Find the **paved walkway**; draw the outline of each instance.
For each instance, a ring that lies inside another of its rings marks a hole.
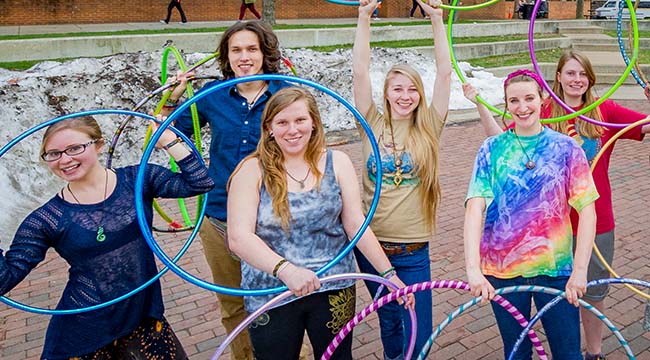
[[[441,147],[441,177],[443,197],[438,216],[437,235],[431,245],[431,272],[434,279],[465,279],[462,245],[463,201],[476,151],[484,137],[482,128],[474,121],[475,111],[452,113],[452,121],[444,131]],[[623,276],[650,281],[650,265],[647,260],[647,250],[650,246],[650,237],[646,236],[649,211],[646,199],[650,196],[650,165],[648,156],[650,148],[648,144],[622,141],[612,157],[611,176],[617,225],[616,256],[612,266]],[[182,280],[171,272],[162,276],[162,281],[167,317],[178,334],[191,359],[208,359],[225,337],[225,331],[220,324],[219,305],[214,295]],[[434,359],[501,359],[501,344],[491,311],[486,305],[466,312],[450,325],[437,340],[430,357]],[[0,358],[5,360],[38,359],[49,317],[20,311],[0,304]],[[644,301],[623,286],[615,286],[611,292],[605,313],[621,330],[638,359],[650,359],[650,334],[643,329]],[[8,294],[9,298],[40,307],[55,307],[67,277],[67,267],[57,255],[51,253],[41,265],[18,287]],[[353,354],[355,359],[373,360],[382,359],[377,320],[374,315],[354,330]],[[449,313],[471,298],[460,291],[440,290],[433,294],[435,323],[439,323]],[[205,280],[211,277],[203,255],[200,242],[196,241],[179,263],[185,269]],[[650,106],[643,98],[638,87],[625,87],[615,94],[622,104],[645,113],[650,113]],[[359,174],[362,163],[359,143],[347,134],[340,134],[332,143],[344,138],[353,140],[335,147],[348,153],[352,158]],[[169,254],[175,254],[185,240],[185,234],[167,235],[158,236],[160,243]],[[604,347],[609,359],[626,359],[616,339],[608,334]],[[358,309],[368,304],[371,298],[360,283]],[[14,30],[22,33],[38,33],[38,29],[23,27]],[[59,32],[72,32],[67,28],[61,27]],[[82,27],[78,31],[98,31]],[[191,23],[185,26],[208,26]],[[56,28],[48,27],[47,31],[56,32]],[[162,24],[146,24],[153,28]],[[9,29],[0,27],[0,34]]]

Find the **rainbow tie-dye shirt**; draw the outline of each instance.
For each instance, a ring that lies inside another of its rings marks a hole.
[[[530,137],[519,136],[520,144],[512,130],[486,140],[480,148],[475,162],[473,175],[469,187],[467,198],[482,197],[487,199],[486,219],[480,246],[481,267],[484,274],[500,278],[529,277],[542,275],[555,276],[570,276],[572,269],[572,229],[569,215],[571,206],[579,212],[587,205],[595,201],[598,197],[584,152],[572,138],[545,127],[539,135]],[[532,170],[525,167],[529,157],[537,164]]]

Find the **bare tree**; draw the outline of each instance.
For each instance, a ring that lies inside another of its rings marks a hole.
[[[584,0],[577,0],[576,5],[576,19],[583,19],[584,9]]]
[[[271,25],[275,25],[276,23],[275,12],[275,0],[264,0],[263,3],[263,11],[262,15],[263,15],[262,19]]]

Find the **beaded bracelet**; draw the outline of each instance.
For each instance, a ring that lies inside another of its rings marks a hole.
[[[287,260],[283,258],[276,264],[272,272],[273,277],[275,277],[277,278],[280,268],[283,264],[288,263],[288,260]]]
[[[395,271],[395,270],[394,266],[391,266],[391,267],[383,272],[380,273],[379,276],[384,277],[388,274],[393,271]]]

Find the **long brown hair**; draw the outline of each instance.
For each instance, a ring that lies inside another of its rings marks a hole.
[[[262,116],[260,141],[255,151],[245,158],[235,170],[231,178],[238,172],[243,162],[251,158],[257,158],[262,172],[262,180],[267,191],[271,197],[275,216],[279,219],[283,228],[288,231],[291,218],[288,196],[286,173],[284,165],[284,154],[274,139],[270,134],[271,124],[276,115],[290,105],[298,101],[304,101],[307,106],[309,114],[313,121],[313,128],[304,157],[312,173],[316,178],[316,187],[320,190],[320,182],[323,174],[318,168],[318,163],[325,147],[325,133],[320,114],[315,98],[309,91],[299,87],[288,87],[278,91],[269,99]]]
[[[250,31],[256,34],[259,42],[259,46],[263,56],[263,62],[262,69],[264,74],[273,73],[278,73],[281,59],[281,52],[279,48],[279,42],[270,25],[262,21],[256,20],[236,23],[226,30],[223,34],[217,49],[219,53],[218,60],[220,69],[223,75],[227,79],[235,78],[235,73],[231,67],[228,56],[229,54],[229,39],[236,33],[242,31]]]
[[[578,51],[568,50],[563,53],[558,62],[555,74],[556,76],[552,89],[559,98],[564,99],[564,91],[560,82],[559,78],[563,68],[568,61],[573,59],[580,63],[584,69],[589,82],[586,92],[582,96],[582,102],[585,107],[595,102],[595,100],[592,89],[596,82],[596,76],[589,59]],[[592,139],[599,138],[602,134],[602,128],[594,124],[584,121],[580,119],[576,119],[576,124],[579,124],[580,134]],[[551,101],[551,116],[555,118],[566,115],[566,110],[554,101]],[[567,134],[568,122],[564,121],[550,124],[551,128],[559,132]],[[597,107],[584,115],[588,117],[597,120],[603,120],[600,111]]]
[[[394,65],[389,71],[384,82],[384,118],[387,126],[391,125],[391,107],[386,95],[390,81],[395,75],[400,74],[405,76],[413,82],[421,99],[413,113],[406,144],[408,151],[412,154],[415,165],[414,171],[420,182],[419,194],[427,228],[435,231],[435,218],[441,195],[439,176],[439,142],[434,126],[436,122],[434,118],[439,113],[428,108],[423,82],[418,72],[410,66],[405,64]],[[433,109],[438,110],[448,111],[446,109]]]

